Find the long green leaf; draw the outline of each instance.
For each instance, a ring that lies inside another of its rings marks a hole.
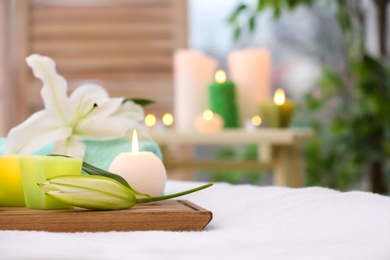
[[[138,98],[128,98],[124,99],[122,103],[129,102],[127,101],[132,101],[137,104],[143,106],[144,106],[155,103],[153,100]]]

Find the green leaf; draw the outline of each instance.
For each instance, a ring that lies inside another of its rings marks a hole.
[[[249,20],[248,22],[249,24],[249,30],[250,32],[254,32],[256,25],[255,19],[256,19],[255,15],[252,15]]]
[[[230,23],[232,23],[236,22],[237,19],[240,13],[248,7],[244,4],[240,4],[234,11],[230,16],[228,19],[229,24]]]
[[[320,97],[315,96],[313,93],[310,93],[305,95],[305,106],[311,111],[319,110],[319,109],[323,108],[325,99]]]
[[[324,68],[323,70],[322,77],[319,82],[320,87],[324,90],[333,91],[331,90],[338,89],[344,89],[345,87],[345,85],[341,77],[332,70],[328,68]]]
[[[234,41],[236,41],[240,38],[241,34],[241,28],[237,27],[236,28],[234,32]]]
[[[132,101],[137,104],[143,106],[144,106],[155,103],[153,100],[138,98],[128,98],[124,99],[122,103],[129,102],[127,101]]]
[[[82,166],[83,171],[90,175],[102,176],[107,177],[113,179],[117,181],[128,188],[133,192],[138,195],[149,197],[151,196],[148,194],[142,193],[133,189],[125,179],[121,176],[104,170],[96,167],[83,161]]]

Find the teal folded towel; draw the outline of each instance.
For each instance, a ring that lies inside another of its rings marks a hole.
[[[121,152],[131,152],[131,141],[124,139],[116,139],[109,141],[85,141],[87,148],[84,158],[84,161],[97,167],[106,170],[108,170],[109,167],[114,158]],[[139,141],[139,151],[149,151],[153,153],[161,159],[162,159],[162,155],[161,151],[156,143],[152,141]],[[42,155],[51,154],[52,152],[53,145],[49,145],[39,150],[39,151],[33,154]],[[3,155],[4,148],[6,140],[5,138],[0,138],[0,155]]]

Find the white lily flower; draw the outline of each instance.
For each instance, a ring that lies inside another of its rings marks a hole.
[[[51,58],[35,54],[26,58],[27,64],[32,68],[34,75],[42,80],[43,84],[41,95],[45,109],[37,112],[30,116],[26,121],[11,129],[7,137],[4,154],[31,154],[49,144],[54,143],[53,152],[78,158],[82,158],[85,154],[86,146],[83,140],[91,140],[104,141],[123,137],[127,132],[139,127],[139,123],[144,117],[143,108],[131,101],[123,102],[125,98],[110,98],[106,90],[97,84],[88,83],[80,86],[68,97],[66,80],[56,72],[55,63]]]

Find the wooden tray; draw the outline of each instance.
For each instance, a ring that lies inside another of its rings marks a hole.
[[[139,204],[130,209],[125,210],[105,211],[92,211],[83,209],[61,210],[39,210],[16,207],[0,207],[0,230],[29,230],[59,232],[91,232],[114,231],[141,231],[154,230],[177,231],[200,231],[212,220],[212,212],[202,208],[188,201],[182,200],[168,200],[144,204]]]

